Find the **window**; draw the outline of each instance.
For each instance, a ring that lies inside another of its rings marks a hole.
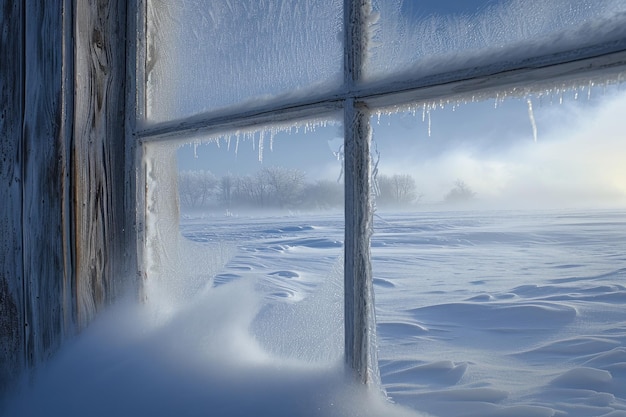
[[[412,111],[372,116],[373,142],[379,159],[372,250],[372,263],[376,300],[378,352],[382,385],[394,402],[434,415],[494,415],[546,413],[600,414],[619,406],[620,400],[593,405],[590,397],[600,392],[619,399],[623,382],[614,362],[623,351],[624,333],[623,273],[626,259],[620,252],[625,231],[626,172],[622,161],[626,146],[623,136],[626,92],[624,84],[589,87],[587,82],[577,88],[504,100],[419,107]],[[594,383],[592,375],[606,375],[603,383]]]
[[[364,383],[377,380],[374,321],[373,284],[370,260],[370,243],[372,222],[371,177],[371,114],[409,110],[431,115],[427,110],[442,105],[510,97],[524,98],[548,90],[555,93],[581,83],[619,80],[626,61],[626,3],[619,1],[584,1],[530,2],[516,1],[428,2],[347,0],[320,0],[309,2],[270,1],[210,3],[189,0],[178,6],[156,0],[146,1],[146,16],[145,57],[139,59],[140,86],[139,137],[149,166],[143,172],[147,182],[154,181],[150,156],[154,150],[177,142],[192,142],[197,135],[216,136],[268,129],[309,120],[322,121],[338,111],[343,112],[345,170],[345,359]],[[149,213],[151,200],[146,196]],[[532,99],[527,104],[532,112]]]

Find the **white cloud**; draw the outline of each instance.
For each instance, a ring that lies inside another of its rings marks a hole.
[[[499,130],[485,133],[494,139],[486,139],[475,132],[461,143],[450,139],[450,135],[440,140],[447,146],[443,152],[439,149],[431,158],[424,158],[425,145],[408,153],[410,147],[406,147],[381,164],[383,172],[405,172],[414,176],[427,201],[440,201],[457,178],[463,180],[476,192],[480,201],[496,205],[523,206],[529,208],[551,206],[563,207],[626,204],[626,92],[602,97],[599,105],[584,100],[536,108],[539,131],[538,142],[534,143],[530,130],[518,132],[517,138],[511,139],[510,132],[505,132],[506,121],[498,120]],[[463,135],[464,121],[458,118],[452,122]],[[482,117],[493,118],[499,115],[492,109]],[[483,144],[498,140],[491,150],[486,150]],[[500,140],[497,135],[510,137]],[[519,117],[529,117],[521,112]]]

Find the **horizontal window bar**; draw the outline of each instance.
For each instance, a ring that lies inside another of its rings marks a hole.
[[[283,105],[273,103],[247,111],[219,114],[214,113],[197,115],[186,119],[156,124],[138,131],[136,136],[143,142],[170,140],[177,136],[190,135],[218,134],[222,132],[230,132],[238,130],[244,130],[253,126],[277,124],[289,121],[296,121],[322,117],[326,115],[335,115],[342,107],[342,98],[328,98],[324,100],[307,100]]]
[[[626,71],[626,38],[578,49],[516,61],[506,61],[413,79],[409,73],[393,76],[392,80],[384,80],[374,83],[362,83],[359,88],[331,93],[323,97],[281,98],[259,105],[253,104],[246,110],[246,104],[222,111],[198,115],[185,119],[162,123],[140,129],[136,135],[143,142],[166,140],[173,136],[241,129],[261,124],[270,124],[319,116],[336,111],[342,107],[344,100],[353,99],[366,103],[370,108],[381,108],[423,101],[475,94],[480,99],[501,91],[523,94],[525,90],[539,90],[559,82],[565,83],[595,77],[612,77]]]
[[[456,96],[467,96],[473,94],[480,96],[494,96],[497,92],[510,91],[514,94],[517,89],[521,95],[526,91],[540,91],[561,82],[565,84],[597,77],[601,78],[614,77],[626,72],[626,38],[618,41],[591,47],[517,61],[503,62],[419,78],[412,79],[409,75],[400,78],[396,81],[372,85],[362,91],[361,99],[371,107],[381,108],[415,102],[444,99]]]

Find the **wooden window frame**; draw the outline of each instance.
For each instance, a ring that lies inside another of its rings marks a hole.
[[[265,103],[255,108],[221,110],[151,125],[144,123],[146,113],[145,63],[147,0],[135,0],[137,13],[129,18],[129,28],[136,28],[137,37],[129,40],[128,66],[130,70],[129,83],[136,83],[135,88],[129,88],[128,102],[134,110],[127,120],[127,135],[136,147],[135,167],[141,166],[142,149],[155,143],[181,138],[186,135],[208,134],[288,121],[323,117],[329,113],[343,111],[345,161],[345,232],[344,251],[345,361],[362,383],[372,383],[378,379],[376,355],[371,338],[375,337],[375,326],[370,244],[372,221],[370,194],[370,149],[371,135],[370,116],[373,112],[437,100],[442,102],[460,96],[493,97],[504,91],[519,95],[530,87],[538,90],[545,86],[574,83],[596,77],[610,77],[626,70],[626,38],[568,50],[558,53],[505,61],[422,77],[391,78],[369,83],[363,79],[363,63],[367,47],[366,20],[372,9],[371,0],[344,0],[344,83],[323,96]],[[137,194],[138,251],[142,252],[145,209],[145,171],[136,168]]]

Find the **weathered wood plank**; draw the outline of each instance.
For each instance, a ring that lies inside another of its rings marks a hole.
[[[26,332],[25,348],[27,365],[32,366],[47,358],[59,348],[64,332],[64,311],[72,306],[62,305],[64,283],[69,279],[66,261],[66,245],[63,239],[67,237],[64,223],[69,217],[64,201],[69,139],[64,129],[67,123],[67,111],[63,93],[64,65],[63,61],[64,39],[63,0],[40,1],[25,0],[25,78],[23,146],[23,251],[25,284],[24,289]]]
[[[133,117],[125,114],[126,78],[134,76],[126,67],[127,7],[134,8],[134,2],[93,0],[78,2],[71,0],[3,2],[0,14],[0,151],[0,233],[3,238],[0,242],[0,400],[22,371],[46,359],[57,350],[65,335],[75,332],[75,323],[84,326],[100,308],[119,294],[126,277],[133,283],[136,267],[132,180],[135,167],[134,146],[126,147],[127,123]]]
[[[124,87],[126,92],[125,147],[125,208],[126,216],[124,234],[126,238],[125,249],[126,263],[128,274],[128,290],[133,291],[139,296],[143,293],[143,269],[138,261],[143,257],[143,222],[137,219],[143,219],[143,197],[139,190],[145,189],[137,184],[141,177],[139,170],[141,166],[142,154],[138,138],[136,134],[137,121],[144,116],[145,90],[143,63],[145,62],[143,44],[145,40],[145,9],[146,5],[144,0],[127,0],[126,5],[126,83]]]
[[[129,263],[133,260],[125,257],[127,240],[126,236],[132,229],[125,207],[125,194],[128,189],[125,176],[126,153],[125,148],[126,52],[124,47],[126,40],[126,2],[122,0],[111,1],[93,0],[76,3],[75,18],[76,59],[74,145],[72,150],[75,209],[75,249],[76,294],[78,313],[78,324],[82,326],[89,322],[98,310],[120,293],[125,281],[134,278],[128,276]]]
[[[6,392],[23,367],[25,358],[24,353],[23,281],[24,277],[22,262],[22,162],[23,157],[22,142],[24,70],[23,44],[24,28],[23,24],[24,12],[21,2],[4,1],[0,10],[0,206],[0,390],[0,409],[2,404],[2,393]]]

